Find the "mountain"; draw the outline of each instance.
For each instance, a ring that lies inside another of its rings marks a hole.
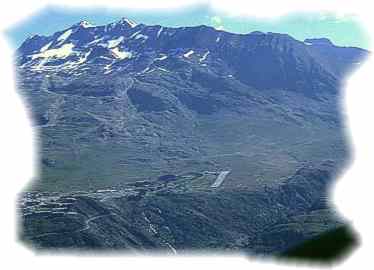
[[[312,48],[311,52],[314,57],[318,58],[322,65],[338,78],[342,80],[347,73],[348,73],[358,65],[360,65],[362,60],[368,55],[367,51],[363,49],[352,47],[340,47],[336,46],[329,40],[325,38],[318,39],[307,39],[303,42],[308,45]]]
[[[18,50],[19,64],[23,67],[28,67],[33,70],[63,70],[72,75],[87,74],[93,64],[106,74],[122,70],[142,72],[147,68],[161,68],[173,59],[182,57],[194,64],[199,63],[203,66],[216,58],[220,59],[226,66],[228,72],[235,72],[235,77],[253,86],[270,88],[277,87],[283,87],[287,89],[303,88],[306,92],[312,86],[304,82],[306,75],[310,74],[324,76],[326,80],[324,87],[334,88],[331,84],[335,81],[329,75],[341,75],[345,69],[358,62],[368,53],[364,50],[357,48],[343,48],[335,46],[327,39],[308,39],[303,42],[298,41],[285,34],[255,32],[243,35],[229,33],[205,26],[174,28],[168,28],[160,26],[149,26],[138,24],[124,18],[117,22],[102,26],[95,27],[84,21],[76,24],[67,29],[57,32],[50,37],[36,35],[26,40]],[[82,72],[83,68],[87,68],[87,72]]]
[[[101,26],[94,26],[84,20],[49,36],[36,35],[27,39],[16,51],[16,69],[20,93],[25,97],[38,132],[40,174],[22,195],[19,204],[22,221],[21,239],[39,248],[66,248],[148,250],[157,248],[177,252],[195,249],[243,250],[251,253],[276,254],[298,245],[305,240],[341,226],[344,222],[338,218],[327,202],[327,189],[336,174],[346,164],[349,154],[339,102],[342,82],[349,72],[360,65],[369,52],[359,48],[336,46],[327,38],[297,40],[287,34],[254,32],[247,34],[234,34],[204,26],[174,28],[139,24],[125,18],[117,22]]]
[[[262,187],[264,183],[275,184],[309,162],[318,164],[329,158],[343,164],[347,157],[347,149],[338,104],[340,86],[343,76],[362,61],[368,52],[362,49],[336,46],[326,39],[309,39],[301,42],[285,34],[254,32],[247,34],[233,34],[205,26],[172,28],[139,24],[125,18],[117,22],[101,26],[94,26],[84,21],[49,36],[36,35],[27,39],[18,49],[16,55],[20,90],[31,106],[35,125],[40,129],[41,169],[36,188],[43,190],[80,190],[88,187],[105,188],[139,180],[154,179],[163,175],[176,175],[191,172],[231,170],[227,186]]]

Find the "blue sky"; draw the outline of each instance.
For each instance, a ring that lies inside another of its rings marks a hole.
[[[13,45],[17,47],[29,36],[35,34],[49,35],[55,32],[69,27],[73,24],[82,20],[86,20],[95,25],[102,25],[116,21],[123,17],[128,18],[137,22],[152,25],[157,24],[165,26],[192,26],[204,24],[235,33],[247,33],[255,31],[287,33],[297,39],[302,40],[313,37],[326,37],[333,41],[336,45],[361,47],[367,49],[369,45],[368,39],[364,31],[354,17],[350,16],[339,16],[329,13],[313,13],[293,14],[279,18],[275,20],[269,20],[246,17],[235,17],[218,13],[210,9],[206,6],[197,6],[181,11],[140,11],[121,9],[108,9],[98,8],[92,9],[70,8],[65,8],[57,6],[53,6],[44,9],[9,29],[6,33]]]

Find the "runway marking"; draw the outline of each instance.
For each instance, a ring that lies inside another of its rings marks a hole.
[[[215,181],[211,186],[212,188],[216,188],[220,186],[222,184],[226,177],[231,171],[222,171],[218,176]]]

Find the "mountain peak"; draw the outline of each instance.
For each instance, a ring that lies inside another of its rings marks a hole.
[[[38,71],[42,70],[55,71],[63,69],[68,72],[73,71],[79,74],[87,73],[89,69],[102,71],[106,74],[123,70],[124,66],[128,66],[130,71],[139,72],[149,69],[157,71],[159,67],[172,61],[182,59],[186,61],[190,61],[192,65],[200,65],[206,68],[214,61],[213,55],[226,60],[231,64],[234,54],[235,64],[239,70],[248,63],[250,55],[245,54],[242,50],[251,51],[261,46],[263,50],[271,50],[280,57],[297,57],[305,63],[310,63],[312,56],[306,52],[306,46],[319,44],[308,49],[314,50],[335,48],[327,38],[313,39],[306,39],[304,43],[296,40],[287,34],[254,31],[248,34],[240,34],[218,31],[211,27],[202,25],[191,27],[179,27],[175,28],[138,24],[125,17],[106,25],[93,26],[88,22],[83,20],[66,29],[56,32],[49,36],[42,36],[36,35],[24,41],[17,51],[18,66]],[[257,83],[262,86],[270,82],[251,79],[250,83],[254,85]],[[263,73],[269,72],[271,64],[269,59],[268,66],[263,64]],[[284,53],[292,48],[292,54],[288,55]],[[246,78],[246,71],[241,71],[244,79]],[[81,71],[82,66],[90,68]],[[227,45],[232,49],[227,53]],[[257,70],[260,79],[262,73]],[[161,62],[168,57],[168,61]],[[258,52],[262,55],[265,52]],[[274,67],[273,71],[278,72]]]
[[[93,27],[93,25],[89,22],[85,20],[83,20],[73,25],[72,28],[80,27],[84,28]]]
[[[266,34],[260,31],[253,31],[248,34],[253,35],[264,35]]]
[[[31,34],[33,35],[29,35],[26,39],[25,41],[27,41],[38,38],[39,37],[41,36],[37,34]]]
[[[131,28],[136,27],[138,24],[132,20],[129,19],[125,17],[122,17],[117,23],[122,25],[126,25],[130,27]]]

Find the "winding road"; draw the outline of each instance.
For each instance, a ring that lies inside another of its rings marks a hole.
[[[85,221],[85,225],[83,228],[76,230],[72,231],[60,232],[53,232],[40,234],[36,236],[32,237],[33,238],[38,238],[46,236],[64,234],[77,233],[85,231],[90,229],[90,223],[100,218],[106,217],[108,216],[117,215],[113,213],[112,214],[108,214],[95,216],[90,218],[86,220]]]

